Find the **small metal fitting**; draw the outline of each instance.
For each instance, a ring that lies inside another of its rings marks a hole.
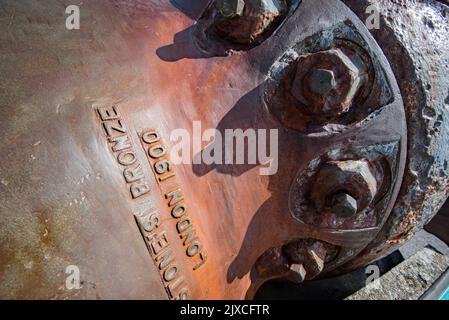
[[[323,96],[329,93],[331,89],[335,88],[336,84],[335,76],[332,70],[322,69],[315,69],[311,74],[309,79],[310,83],[309,85],[311,90],[316,94]]]
[[[216,33],[222,38],[228,41],[241,45],[250,45],[259,41],[262,36],[265,36],[268,31],[273,30],[273,28],[287,12],[289,7],[288,2],[284,0],[218,0],[216,6],[219,13],[215,18],[213,26]]]
[[[361,160],[332,161],[325,163],[316,175],[311,192],[310,197],[316,208],[319,212],[329,212],[334,213],[340,216],[351,216],[367,207],[376,196],[378,188],[378,182],[376,178],[376,173],[372,171],[370,164],[368,160],[361,159]]]
[[[306,277],[306,271],[303,265],[304,264],[300,264],[294,263],[290,265],[290,269],[285,279],[294,283],[299,284],[305,281]]]
[[[351,106],[354,99],[363,82],[360,70],[340,49],[334,49],[305,55],[299,57],[296,74],[291,87],[291,93],[303,106],[304,112],[313,115],[329,115],[336,117],[348,111]]]

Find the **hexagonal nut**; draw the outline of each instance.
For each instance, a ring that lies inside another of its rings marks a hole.
[[[300,274],[304,276],[304,279],[308,280],[312,279],[322,272],[324,267],[326,255],[326,248],[323,242],[312,239],[302,239],[297,241],[293,241],[284,247],[284,253],[288,260],[292,262],[292,265],[290,267],[290,274],[292,270],[292,266],[296,267]],[[300,266],[301,264],[304,269],[305,273],[304,274]]]
[[[379,183],[376,178],[376,174],[372,171],[368,160],[363,159],[359,160],[332,161],[325,163],[317,173],[314,178],[313,186],[310,193],[310,199],[314,204],[317,210],[321,212],[333,212],[332,207],[332,201],[335,195],[339,193],[345,193],[356,199],[358,212],[369,206],[377,193]]]
[[[362,84],[362,78],[359,70],[353,62],[339,48],[301,56],[298,60],[298,64],[296,74],[292,84],[291,93],[303,106],[303,111],[308,114],[315,115],[322,115],[326,116],[337,117],[349,110],[356,95]],[[318,70],[326,71],[333,74],[333,79],[324,79],[323,84],[327,88],[320,88],[315,75]],[[330,80],[335,81],[334,85],[329,86]]]
[[[243,15],[245,4],[244,0],[220,0],[218,3],[218,7],[220,12],[224,17],[228,18],[232,18]]]
[[[285,0],[245,0],[243,10],[240,3],[235,0],[219,0],[218,8],[225,19],[217,19],[214,25],[217,32],[220,36],[238,44],[247,45],[256,41],[267,31],[271,28],[274,22],[278,21],[280,17],[288,11],[288,2]],[[226,8],[225,10],[220,8]]]

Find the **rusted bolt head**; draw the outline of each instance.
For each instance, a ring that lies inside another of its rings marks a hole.
[[[290,267],[290,273],[296,271],[299,273],[295,276],[299,281],[301,276],[304,279],[309,280],[314,278],[321,273],[324,267],[326,254],[326,247],[323,242],[312,239],[303,239],[289,243],[284,248],[284,253],[288,260],[292,263]]]
[[[291,93],[303,106],[304,111],[312,115],[319,115],[337,117],[349,110],[356,95],[362,84],[362,77],[358,68],[340,49],[333,49],[301,56],[298,60],[297,71],[292,86]]]
[[[304,281],[306,277],[306,271],[303,265],[304,264],[300,264],[294,263],[290,265],[290,270],[288,273],[286,278],[290,281],[298,284],[304,282]]]
[[[219,0],[217,6],[222,17],[217,17],[214,23],[214,27],[219,36],[236,43],[243,45],[251,44],[259,39],[267,31],[272,30],[273,24],[279,20],[288,10],[288,2],[284,0]]]
[[[222,16],[228,18],[232,18],[243,15],[245,4],[244,0],[222,0],[218,2],[218,7]]]
[[[354,216],[357,212],[357,200],[355,199],[350,195],[344,192],[337,192],[332,198],[332,211],[338,215],[342,217],[350,217]]]
[[[373,171],[368,160],[362,159],[358,160],[330,161],[324,164],[316,174],[312,189],[311,188],[310,198],[319,212],[324,212],[328,211],[332,213],[341,214],[334,211],[334,205],[349,214],[353,211],[357,212],[367,207],[372,201],[377,194],[378,186],[378,181],[376,178],[379,173]],[[346,194],[346,196],[340,195],[341,194]],[[336,195],[337,199],[333,199]]]
[[[323,96],[329,93],[330,90],[336,86],[336,82],[334,74],[332,70],[320,69],[315,69],[311,74],[309,79],[310,83],[310,89],[316,94]]]

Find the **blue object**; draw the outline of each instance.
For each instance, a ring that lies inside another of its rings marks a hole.
[[[449,285],[440,296],[438,299],[439,300],[449,300]]]

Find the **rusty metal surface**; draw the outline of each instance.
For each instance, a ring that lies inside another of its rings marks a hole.
[[[449,56],[447,49],[449,45],[449,9],[446,1],[376,1],[381,17],[380,30],[372,29],[371,33],[382,48],[392,67],[399,85],[404,101],[407,117],[409,142],[408,147],[408,161],[401,191],[386,228],[361,255],[346,267],[351,268],[367,263],[394,250],[432,219],[448,197],[449,183],[448,175],[449,139],[449,80],[448,76]],[[366,8],[370,5],[370,1],[350,1],[343,1],[362,19],[366,18]]]
[[[415,93],[416,83],[404,84],[396,54],[385,55],[359,18],[340,1],[274,1],[288,6],[275,17],[266,14],[266,20],[240,19],[254,14],[252,6],[219,11],[216,2],[199,1],[193,5],[181,0],[83,1],[81,30],[67,31],[61,17],[69,1],[2,1],[0,8],[0,71],[0,160],[0,249],[0,298],[77,299],[110,298],[133,299],[251,299],[259,286],[271,278],[285,278],[298,282],[363,264],[402,239],[410,202],[428,219],[447,192],[447,113],[447,92],[431,81],[428,91]],[[274,176],[260,176],[259,165],[219,165],[191,164],[173,165],[165,152],[173,147],[169,134],[178,127],[195,133],[192,121],[200,120],[203,128],[230,129],[279,129],[279,172]],[[81,290],[65,290],[66,266],[78,265],[83,283]],[[426,135],[434,124],[414,118],[430,107],[441,124],[440,134]],[[215,26],[217,14],[239,20]],[[244,33],[234,33],[234,23],[248,26]],[[410,199],[413,190],[423,191],[421,197]],[[414,180],[420,188],[407,181],[418,170]],[[313,56],[332,56],[313,62]],[[303,62],[312,72],[301,72]],[[445,98],[445,113],[438,119]]]

